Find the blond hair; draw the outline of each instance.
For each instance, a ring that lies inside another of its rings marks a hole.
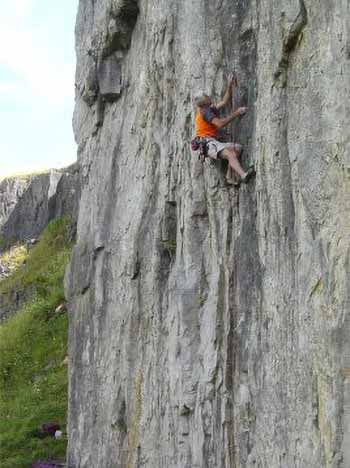
[[[198,95],[195,99],[195,105],[198,107],[202,107],[206,105],[207,103],[208,97],[210,100],[210,96],[207,96],[209,95],[203,93],[203,94]]]

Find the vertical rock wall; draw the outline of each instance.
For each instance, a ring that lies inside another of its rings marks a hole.
[[[2,226],[8,219],[19,200],[22,196],[25,191],[28,187],[30,180],[25,178],[6,178],[0,181],[0,226]]]
[[[70,331],[69,468],[129,468],[134,467],[229,468],[248,467],[261,468],[345,468],[350,465],[349,360],[349,129],[349,6],[346,0],[325,3],[314,0],[297,1],[181,0],[93,0],[80,2],[77,23],[77,98],[74,122],[83,181],[77,243],[65,283],[71,311]],[[219,97],[231,69],[237,70],[241,84],[236,101],[249,106],[249,115],[234,126],[235,137],[246,146],[243,164],[256,163],[257,181],[238,190],[225,185],[225,164],[203,165],[190,153],[189,144],[193,131],[193,96],[202,90]]]

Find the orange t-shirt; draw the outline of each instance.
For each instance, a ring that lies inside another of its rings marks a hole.
[[[201,112],[200,110],[197,111],[195,120],[196,126],[195,133],[196,137],[210,137],[217,138],[219,135],[219,129],[213,124],[207,120],[202,116],[209,112],[212,117],[216,117],[216,112],[211,109],[206,109]]]

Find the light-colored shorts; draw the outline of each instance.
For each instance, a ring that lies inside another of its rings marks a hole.
[[[208,144],[208,156],[212,159],[218,159],[220,156],[221,151],[227,148],[233,149],[239,153],[241,152],[242,148],[241,144],[231,142],[225,143],[220,142],[213,138],[207,138]]]

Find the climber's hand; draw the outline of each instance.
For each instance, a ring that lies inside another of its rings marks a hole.
[[[242,116],[246,114],[248,109],[246,108],[248,107],[242,107],[238,108],[236,112],[237,112],[238,115]]]
[[[230,87],[238,87],[238,82],[237,77],[235,73],[233,73],[230,78]]]

